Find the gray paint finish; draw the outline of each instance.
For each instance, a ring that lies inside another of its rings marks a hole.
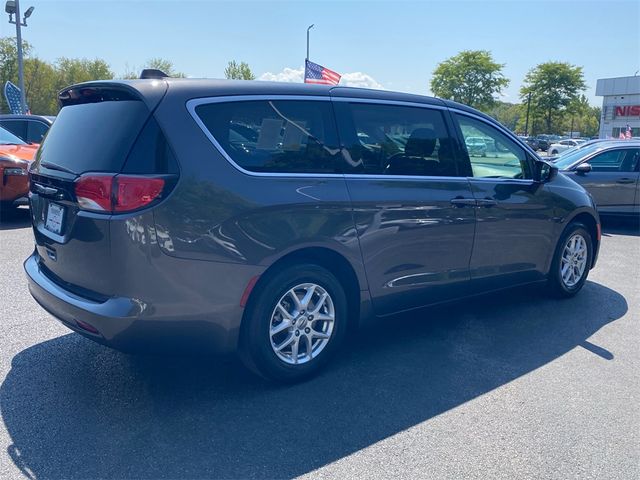
[[[418,177],[349,175],[258,175],[240,171],[194,120],[187,105],[212,97],[285,96],[330,101],[331,95],[345,99],[356,97],[371,102],[400,102],[444,110],[451,107],[470,112],[467,108],[434,99],[384,92],[251,82],[193,81],[107,82],[98,85],[116,85],[144,98],[180,165],[179,180],[169,195],[151,208],[125,215],[73,214],[67,227],[69,239],[59,239],[41,229],[46,199],[32,193],[37,250],[25,265],[34,297],[48,310],[84,335],[126,350],[154,337],[169,344],[205,344],[222,353],[235,350],[244,311],[242,297],[255,279],[285,257],[307,251],[333,252],[354,271],[362,317],[372,312],[382,315],[518,283],[545,280],[551,254],[566,223],[577,214],[585,213],[598,220],[590,198],[577,184],[559,175],[546,185],[535,181],[478,181],[464,177]],[[72,186],[72,177],[35,167],[42,181]],[[53,266],[61,278],[48,277],[42,267],[52,264],[46,253],[52,248],[68,267]],[[72,325],[79,319],[100,330],[98,338]],[[82,294],[81,287],[100,297],[78,305],[74,298]],[[497,206],[487,209],[474,202],[494,198]],[[73,277],[76,270],[85,272],[84,277]],[[466,199],[467,205],[451,202]],[[74,209],[72,194],[68,207]],[[331,271],[337,265],[323,265]]]

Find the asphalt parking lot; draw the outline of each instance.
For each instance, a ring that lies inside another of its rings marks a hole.
[[[236,360],[195,357],[129,356],[92,343],[53,321],[29,296],[21,264],[33,247],[26,213],[0,222],[0,479],[27,478],[285,478],[303,476],[318,478],[564,478],[640,479],[640,233],[637,225],[606,223],[599,263],[582,292],[572,300],[550,300],[531,287],[378,321],[352,339],[338,361],[316,379],[296,386],[275,386],[250,375]]]

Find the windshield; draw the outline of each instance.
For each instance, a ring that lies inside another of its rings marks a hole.
[[[25,142],[4,128],[0,127],[0,145],[13,145],[11,144],[23,145],[27,143]]]
[[[591,145],[578,148],[570,152],[568,151],[553,164],[561,170],[563,170],[568,168],[578,161],[596,151],[603,148],[603,145],[596,143]]]

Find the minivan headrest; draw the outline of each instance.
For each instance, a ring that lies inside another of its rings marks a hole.
[[[437,138],[436,133],[432,128],[418,128],[412,132],[405,146],[405,156],[426,157],[431,156],[435,148]]]

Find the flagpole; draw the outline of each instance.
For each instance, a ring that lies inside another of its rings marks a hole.
[[[307,34],[306,53],[306,59],[308,62],[309,58],[309,32],[314,26],[314,24],[311,24],[307,29]]]

